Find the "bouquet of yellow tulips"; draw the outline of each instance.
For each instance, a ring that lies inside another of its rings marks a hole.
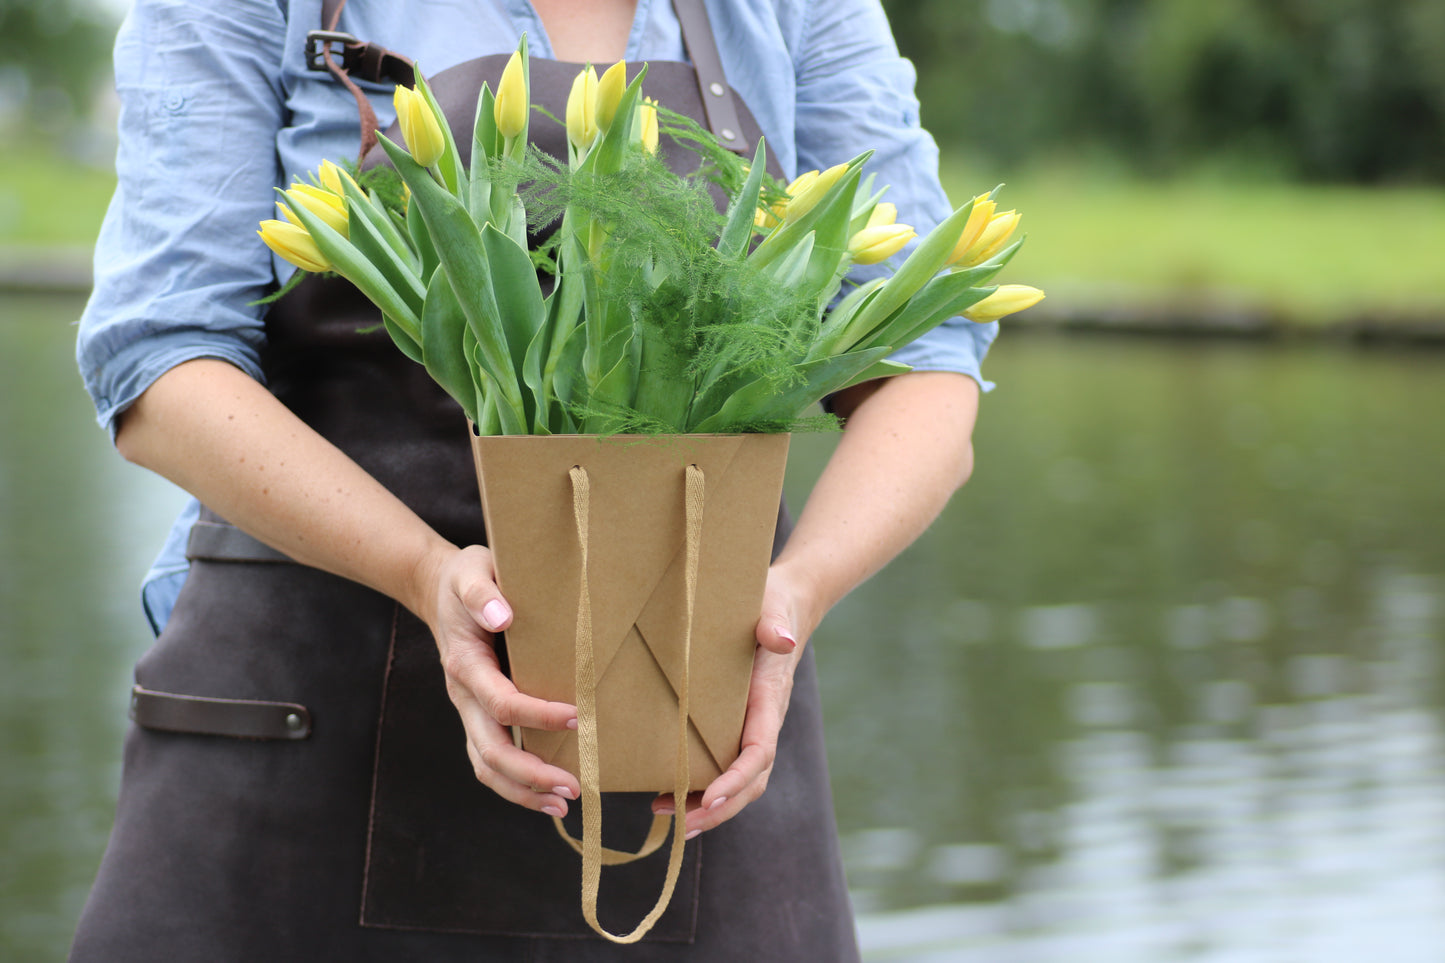
[[[387,201],[328,160],[312,179],[281,192],[281,219],[262,222],[260,236],[274,251],[306,272],[334,271],[352,282],[380,308],[390,337],[457,401],[482,434],[786,431],[818,400],[849,385],[909,369],[885,357],[957,314],[983,323],[1023,309],[1044,297],[1036,288],[989,283],[1019,249],[1017,212],[997,212],[993,192],[972,198],[925,236],[891,277],[852,286],[846,279],[851,266],[878,263],[900,252],[917,234],[861,173],[869,154],[781,186],[765,173],[765,143],[749,164],[710,143],[706,131],[642,97],[646,68],[629,84],[622,63],[598,76],[590,66],[577,76],[566,107],[567,163],[529,149],[530,103],[525,37],[497,86],[481,89],[470,161],[465,164],[426,82],[395,91],[404,146],[380,139],[406,190]],[[700,151],[699,174],[680,178],[655,157],[661,132]],[[529,250],[528,230],[560,223],[541,254]],[[727,214],[719,216],[708,192],[709,176],[729,195]]]

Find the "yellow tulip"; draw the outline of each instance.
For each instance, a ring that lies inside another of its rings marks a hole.
[[[847,164],[840,164],[821,172],[808,172],[814,175],[795,191],[795,186],[804,181],[808,174],[802,175],[789,185],[790,198],[784,216],[785,223],[795,222],[814,208],[847,170]]]
[[[964,268],[975,266],[988,260],[997,254],[1007,243],[1016,230],[1022,216],[1015,211],[1010,210],[994,216],[990,221],[976,241],[953,266]]]
[[[867,221],[866,228],[870,228],[887,225],[896,223],[897,213],[896,205],[888,202],[881,202],[875,206]]]
[[[268,247],[290,263],[308,272],[319,273],[331,270],[332,266],[319,249],[307,231],[286,221],[272,219],[261,221],[258,234]]]
[[[293,206],[303,207],[345,238],[349,234],[349,218],[344,198],[326,189],[298,182],[284,193],[288,201],[276,203],[278,208],[287,221],[299,227],[305,228],[291,210]]]
[[[981,323],[991,322],[1026,309],[1036,304],[1045,297],[1044,292],[1039,289],[1024,285],[1009,284],[999,286],[994,293],[964,311],[963,316],[970,320]]]
[[[848,252],[855,264],[864,265],[876,264],[890,257],[902,249],[917,234],[910,225],[891,223],[881,225],[865,227],[852,236],[848,245]]]
[[[992,219],[996,208],[995,202],[986,194],[974,198],[971,213],[946,263],[950,265],[957,264],[972,253],[972,249]]]
[[[445,140],[440,123],[425,97],[419,92],[411,88],[398,85],[394,97],[394,104],[405,143],[415,161],[424,167],[433,167],[441,157],[445,147]]]
[[[494,117],[497,128],[504,139],[509,141],[521,134],[525,127],[529,108],[529,96],[520,51],[516,51],[511,56],[500,78],[494,103]]]
[[[641,130],[641,142],[644,149],[647,153],[655,155],[657,151],[659,139],[658,114],[655,102],[649,98],[639,107],[639,118]]]
[[[323,160],[318,172],[318,179],[323,187],[335,194],[342,197],[346,195],[345,185],[349,184],[358,191],[362,191],[360,187],[350,174],[330,160]]]
[[[590,66],[578,74],[573,83],[566,107],[566,122],[569,141],[578,152],[585,151],[597,136],[596,106],[598,82],[596,71]]]
[[[596,121],[599,131],[604,132],[610,129],[620,102],[626,88],[626,65],[624,61],[619,61],[602,74],[597,86],[596,103]]]

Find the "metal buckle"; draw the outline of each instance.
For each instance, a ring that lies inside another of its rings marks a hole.
[[[308,69],[314,71],[324,71],[328,69],[323,56],[328,51],[335,57],[339,58],[343,67],[346,66],[348,45],[360,46],[360,42],[355,36],[345,32],[322,30],[312,30],[307,33],[306,60]]]

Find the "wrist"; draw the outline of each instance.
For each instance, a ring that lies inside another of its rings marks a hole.
[[[437,611],[438,596],[444,568],[451,559],[460,552],[459,548],[439,536],[435,536],[425,550],[421,552],[412,566],[403,594],[397,601],[430,626]]]

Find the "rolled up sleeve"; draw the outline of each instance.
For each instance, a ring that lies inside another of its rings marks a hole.
[[[286,25],[276,4],[267,0],[230,0],[223,4],[137,0],[118,35],[115,53],[116,84],[121,106],[118,123],[117,187],[96,245],[94,290],[78,327],[77,362],[101,424],[114,435],[117,416],[167,370],[187,360],[204,357],[225,359],[260,380],[259,354],[264,342],[261,308],[252,304],[276,283],[272,258],[255,234],[259,220],[273,216],[273,189],[281,180],[275,141],[285,113],[280,68]]]
[[[898,51],[884,13],[877,0],[811,0],[795,64],[797,91],[796,135],[798,170],[824,169],[871,149],[875,151],[864,172],[876,174],[876,185],[889,185],[887,199],[898,207],[900,221],[912,225],[922,238],[953,211],[938,178],[938,149],[934,139],[920,126],[914,67]],[[958,371],[974,378],[985,391],[995,386],[982,377],[981,363],[998,330],[997,323],[979,324],[955,317],[891,356],[920,370]],[[882,265],[855,269],[850,278],[858,282],[890,273],[912,246]]]

